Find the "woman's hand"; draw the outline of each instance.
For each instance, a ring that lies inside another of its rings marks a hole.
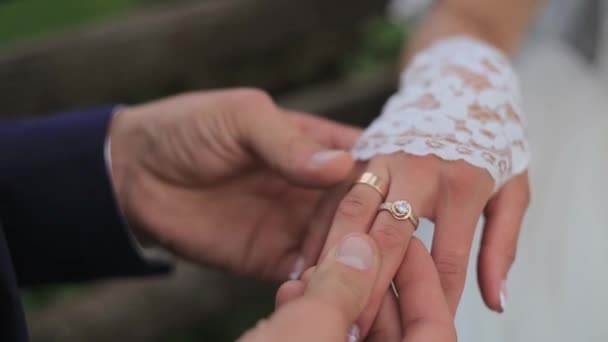
[[[275,105],[268,96],[258,90],[226,90],[188,94],[125,109],[114,118],[110,133],[112,148],[112,177],[118,201],[132,229],[140,236],[146,236],[186,258],[243,274],[250,274],[267,279],[282,280],[316,261],[327,232],[307,225],[322,195],[321,190],[345,179],[351,172],[353,161],[347,152],[359,135],[358,130],[307,115],[289,113]]]
[[[359,322],[366,333],[380,307],[383,296],[400,263],[417,220],[407,220],[407,212],[427,218],[435,223],[432,253],[450,309],[455,312],[463,290],[470,251],[476,225],[485,208],[487,218],[479,264],[480,284],[487,306],[502,313],[506,296],[505,282],[508,270],[513,260],[521,222],[528,203],[528,181],[525,172],[529,164],[529,151],[517,77],[507,58],[500,50],[475,37],[456,36],[435,42],[416,54],[402,74],[399,90],[388,100],[381,114],[365,131],[353,151],[355,158],[369,161],[362,171],[370,172],[383,182],[383,189],[375,189],[376,184],[356,184],[338,205],[328,238],[329,245],[351,231],[368,232],[376,240],[383,255],[383,262],[378,281],[368,308]],[[493,190],[503,188],[493,199]],[[411,206],[396,201],[407,201]]]
[[[403,153],[373,157],[362,170],[375,174],[385,183],[381,191],[386,195],[385,200],[377,190],[365,184],[355,184],[343,198],[341,193],[336,193],[329,201],[339,202],[333,218],[324,253],[345,235],[355,232],[368,232],[377,243],[383,260],[369,304],[358,321],[363,334],[367,333],[380,309],[385,294],[401,263],[415,228],[410,220],[398,221],[387,211],[377,211],[380,203],[404,200],[409,202],[416,216],[428,218],[435,223],[435,232],[433,240],[432,255],[450,309],[455,312],[463,289],[471,246],[476,225],[485,207],[486,221],[479,263],[481,288],[489,307],[502,312],[501,297],[505,296],[504,285],[509,268],[514,258],[517,239],[521,222],[528,203],[528,183],[526,174],[513,178],[493,197],[493,180],[486,171],[461,161],[444,161],[434,156],[418,157]],[[324,212],[312,223],[322,227],[322,219],[331,220],[331,213]]]
[[[363,309],[371,293],[382,262],[380,253],[374,241],[364,234],[357,233],[349,235],[342,240],[339,247],[333,247],[319,266],[306,272],[302,280],[286,282],[277,293],[277,311],[267,320],[260,322],[257,326],[242,337],[242,341],[315,341],[324,342],[343,341],[356,342],[361,336],[352,325]],[[395,278],[395,285],[401,295],[397,300],[391,292],[384,299],[395,311],[398,305],[403,315],[390,316],[395,320],[385,329],[374,331],[366,341],[430,342],[434,341],[449,342],[456,341],[456,337],[452,317],[441,288],[439,278],[428,253],[420,241],[413,239]],[[361,261],[361,255],[372,256],[375,262]]]

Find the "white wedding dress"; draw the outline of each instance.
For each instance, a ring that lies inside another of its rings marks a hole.
[[[457,317],[458,340],[466,342],[570,341],[593,342],[608,341],[608,209],[608,81],[608,54],[599,57],[600,65],[590,66],[577,52],[559,39],[560,26],[564,25],[571,3],[557,0],[547,11],[544,24],[531,35],[516,63],[522,85],[532,151],[531,169],[532,203],[526,218],[518,247],[517,259],[508,279],[508,298],[505,313],[501,315],[489,311],[482,302],[477,284],[476,266],[479,238],[478,234],[469,267],[468,279]],[[426,226],[418,230],[420,237],[427,242],[431,241],[432,227]],[[608,44],[608,31],[603,41]]]

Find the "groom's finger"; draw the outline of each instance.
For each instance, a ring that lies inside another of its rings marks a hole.
[[[356,333],[357,329],[353,329],[353,324],[365,306],[372,288],[375,282],[380,261],[378,250],[371,238],[364,234],[352,234],[345,237],[336,247],[332,248],[312,275],[303,296],[285,304],[266,321],[261,322],[252,330],[242,337],[242,341],[317,341],[322,342],[345,341],[349,332]]]
[[[478,260],[478,281],[484,300],[488,307],[498,312],[503,312],[505,308],[507,297],[506,281],[509,270],[515,258],[517,243],[523,219],[530,200],[528,177],[527,172],[511,179],[495,196],[486,207],[485,213],[486,219]]]
[[[346,150],[350,150],[356,142],[361,134],[362,130],[356,127],[336,122],[310,114],[293,111],[286,111],[289,115],[292,121],[307,135],[311,136],[318,142],[327,147],[332,148]]]
[[[307,232],[305,239],[302,244],[301,250],[304,260],[304,267],[311,265],[315,265],[319,260],[320,255],[328,235],[332,220],[337,207],[344,195],[349,189],[349,183],[344,183],[326,192],[318,203],[315,212],[309,220],[306,228]],[[301,268],[293,271],[290,275],[290,279],[297,279],[301,276],[300,272],[305,271]]]
[[[249,90],[241,90],[241,107],[237,107],[226,120],[234,132],[235,138],[242,146],[282,176],[294,183],[306,186],[328,186],[338,183],[348,176],[354,166],[354,162],[349,152],[342,149],[327,147],[315,140],[313,136],[308,135],[290,119],[289,115],[273,103],[271,98],[258,92]]]
[[[456,338],[452,315],[442,288],[440,280],[433,261],[422,242],[416,238],[412,238],[410,242],[402,264],[399,269],[395,279],[396,288],[399,294],[399,304],[401,308],[401,317],[405,337],[404,342],[434,341],[455,342]]]

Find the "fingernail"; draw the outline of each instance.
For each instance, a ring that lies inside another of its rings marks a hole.
[[[508,295],[506,283],[506,279],[504,280],[503,280],[499,294],[500,305],[502,311],[503,313],[506,307],[507,295]]]
[[[321,167],[327,163],[327,162],[347,153],[346,151],[340,150],[328,150],[324,151],[318,152],[313,155],[310,160],[310,164],[313,168],[317,168]]]
[[[365,239],[357,236],[351,236],[343,241],[337,250],[336,259],[339,262],[356,269],[363,270],[369,269],[373,263],[373,252],[371,247]]]
[[[347,342],[356,342],[359,340],[360,334],[360,330],[358,326],[353,324],[347,335]]]
[[[305,260],[304,258],[300,256],[295,261],[293,265],[291,273],[289,275],[289,279],[292,280],[296,280],[300,279],[301,276],[305,266]]]

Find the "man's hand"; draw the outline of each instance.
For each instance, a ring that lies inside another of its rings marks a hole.
[[[277,295],[278,310],[268,319],[261,322],[241,338],[241,342],[272,341],[286,341],[353,342],[359,339],[358,330],[353,324],[362,312],[368,301],[378,275],[381,258],[373,239],[364,234],[357,233],[346,236],[337,247],[332,248],[319,266],[305,275],[304,280],[287,282],[280,289]],[[444,296],[432,259],[420,241],[413,238],[395,280],[396,286],[400,294],[398,301],[402,315],[391,328],[393,334],[387,334],[387,329],[376,330],[368,337],[368,341],[443,342],[456,342],[456,337],[451,314]],[[387,298],[394,303],[394,298]]]
[[[365,306],[375,282],[380,263],[379,254],[373,241],[366,234],[353,234],[346,237],[328,253],[327,257],[317,266],[306,285],[301,281],[292,281],[283,285],[279,292],[290,293],[286,296],[302,296],[283,305],[267,320],[263,320],[241,338],[241,342],[270,341],[317,341],[322,342],[347,341],[347,333]]]
[[[306,227],[322,195],[320,189],[329,187],[347,178],[354,164],[347,151],[358,137],[358,130],[304,114],[289,113],[275,105],[269,97],[260,91],[241,89],[186,94],[151,103],[128,108],[118,113],[111,126],[110,135],[112,147],[112,179],[119,204],[132,228],[138,236],[146,236],[186,258],[244,274],[251,274],[268,279],[283,280],[315,262],[326,236],[326,231]]]

